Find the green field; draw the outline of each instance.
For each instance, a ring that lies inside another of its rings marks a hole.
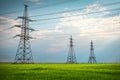
[[[120,64],[0,64],[0,80],[120,80]]]

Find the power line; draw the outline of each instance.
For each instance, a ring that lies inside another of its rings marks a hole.
[[[20,28],[20,26],[18,25],[14,25],[14,26],[1,30],[0,32],[4,32],[5,31],[13,28],[16,27]],[[35,28],[33,32],[40,31],[42,30],[40,29],[36,29]],[[63,22],[74,21],[72,20],[69,20],[65,21],[60,21]],[[41,29],[43,30],[56,30],[54,29]],[[110,23],[104,23],[106,24],[102,24],[102,25],[106,25]],[[44,24],[48,24],[46,23],[41,23]],[[52,22],[55,23],[57,22]],[[117,23],[112,23],[115,24]]]
[[[58,35],[59,35],[59,37],[61,37],[61,35],[63,36],[64,35],[64,36],[70,36],[72,34],[72,35],[79,35],[79,36],[89,36],[87,34],[91,35],[92,33],[94,33],[94,34],[114,34],[114,33],[120,33],[120,30],[117,30],[117,31],[99,31],[99,32],[85,32],[85,33],[69,33],[68,35],[67,33],[56,34],[52,35],[52,37],[55,37],[56,36],[58,37]],[[0,40],[0,41],[5,41],[16,37],[15,36],[14,37],[11,37],[6,39],[2,39],[2,40]],[[50,36],[50,34],[49,35],[40,35],[40,36],[44,36],[44,38],[51,38],[46,36]],[[39,39],[39,38],[36,38],[36,39]],[[39,31],[38,29],[37,31]],[[51,29],[52,30],[52,29]],[[63,38],[63,37],[62,37]]]
[[[29,17],[32,17],[43,16],[50,15],[59,14],[67,12],[71,12],[75,11],[84,10],[86,8],[82,8],[78,9],[75,9],[62,11],[49,13],[45,14],[35,15]],[[108,6],[118,4],[120,4],[120,2],[116,2],[114,3],[104,4],[101,6]]]
[[[68,36],[69,38],[70,35],[74,35],[85,36],[89,36],[86,34],[92,35],[89,33],[94,33],[94,35],[97,34],[109,34],[120,33],[120,30],[116,30],[118,31],[103,31],[99,32],[101,31],[97,32],[92,32],[78,33],[72,33],[68,34],[66,33],[56,34],[52,35],[52,38],[55,38],[57,35],[57,39],[58,37],[63,38],[66,38]],[[4,41],[12,39],[16,37],[17,36],[12,36],[14,37],[10,37],[5,39],[1,39],[0,41]],[[45,38],[49,38],[50,39],[51,38],[50,35],[51,34],[47,35],[39,35]],[[39,39],[43,40],[45,39],[37,38],[35,40]],[[61,37],[61,36],[65,36],[66,37]],[[58,36],[58,35],[59,35],[60,36]]]
[[[33,10],[38,9],[45,8],[57,5],[63,4],[74,1],[80,1],[78,0],[65,0],[65,1],[53,3],[53,4],[46,5],[39,7],[32,7],[29,9]],[[14,11],[7,12],[5,13],[1,13],[0,15],[4,15],[9,14],[21,12],[23,10],[16,10]]]
[[[14,27],[10,27],[5,29],[4,29],[0,31],[1,32],[3,32],[12,28]]]
[[[57,29],[37,29],[33,32],[44,30],[51,30],[55,31]],[[103,25],[107,25],[111,23],[103,23],[105,24],[100,24]],[[120,25],[119,23],[113,23],[111,24],[116,24]],[[74,20],[69,20],[72,21]],[[119,29],[118,31],[120,31]],[[63,22],[64,22],[64,21],[63,20]],[[66,22],[67,22],[67,21],[66,20]],[[58,30],[59,30],[59,29],[58,28]],[[105,32],[105,31],[104,30],[104,32]],[[107,32],[108,32],[108,31],[107,30]],[[115,30],[115,32],[116,32],[116,31]],[[87,33],[88,33],[88,32],[87,31]],[[92,33],[93,33],[93,32],[92,31]],[[95,33],[95,32],[94,31],[94,33]],[[102,33],[103,33],[103,32],[102,31]],[[67,34],[66,33],[66,35],[67,35]]]
[[[75,1],[73,2],[78,1],[80,0],[64,0],[66,1],[59,2],[52,4],[46,5],[44,6],[31,8],[32,9],[37,9],[49,7],[58,5],[63,4],[70,2],[71,2]]]
[[[57,34],[56,36],[54,35],[54,36],[52,35],[51,37],[50,35],[40,35],[41,37],[40,38],[36,38],[35,40],[46,40],[47,39],[47,40],[53,40],[57,38],[60,38],[60,39],[65,39],[66,37],[69,37],[70,35],[74,35],[75,36],[75,35],[79,35],[79,38],[80,36],[88,36],[88,35],[83,35],[83,33],[82,34],[81,33],[71,33],[71,34]],[[94,32],[95,33],[94,35],[91,35],[94,36],[95,34],[100,34],[101,33],[102,34],[120,33],[120,31],[117,32],[116,31],[109,31],[110,33],[102,33],[102,32],[96,32],[96,33]],[[99,36],[99,37],[103,37],[103,36]],[[90,33],[87,33],[90,34]],[[74,34],[76,34],[74,35]],[[43,37],[43,36],[45,36]],[[81,35],[80,34],[81,34]],[[59,35],[59,36],[58,36]],[[75,39],[76,39],[76,38]]]
[[[83,10],[84,8],[81,8],[81,9],[73,9],[74,10],[60,11],[60,12],[47,13],[48,14],[34,15],[29,17],[45,16],[45,15],[54,15],[55,14],[65,13],[65,12],[72,12],[73,11]],[[45,8],[45,7],[54,6],[54,5],[58,5],[58,4],[66,3],[69,2],[69,1],[64,1],[64,2],[54,3],[54,4],[47,5],[42,7],[34,7],[34,8],[31,8],[32,10],[38,9],[38,8]],[[110,5],[120,4],[120,2],[110,3],[109,4],[103,4],[103,6],[110,6]],[[17,11],[7,12],[8,13],[0,14],[0,15],[10,14],[10,13],[17,13],[17,12],[20,12],[20,10]],[[76,2],[77,0],[75,0]],[[72,1],[70,1],[71,3]],[[74,0],[73,0],[74,1]],[[79,1],[79,0],[78,0]]]
[[[21,10],[16,10],[14,11],[7,12],[5,13],[1,13],[0,15],[5,15],[15,13],[21,12]]]
[[[120,33],[120,30],[116,30],[118,31],[103,31],[95,32],[91,32],[79,33],[67,33],[55,34],[54,32],[54,35],[52,33],[52,37],[53,36],[63,35],[67,36],[74,35],[80,35],[78,34],[86,36],[87,34],[90,35],[94,33],[95,34],[107,34]],[[50,34],[48,35],[39,35],[41,36],[45,36],[43,37],[50,36]]]
[[[96,12],[92,12],[83,14],[72,15],[64,17],[58,17],[48,18],[44,18],[36,20],[37,21],[43,21],[56,19],[69,17],[78,16],[91,14],[99,13],[107,11],[113,11],[120,10],[120,8],[114,8],[116,9],[105,10]]]
[[[52,23],[57,23],[58,21],[51,21],[53,22],[49,21],[51,22],[43,22],[36,25],[42,25],[42,24],[46,25]],[[63,21],[59,21],[61,22],[67,22],[76,21],[74,20],[67,20]],[[119,14],[120,13],[115,14],[117,13],[113,14],[108,14],[108,16],[111,16]]]

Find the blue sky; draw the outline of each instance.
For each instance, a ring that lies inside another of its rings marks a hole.
[[[80,10],[74,11],[61,13],[57,14],[41,16],[34,17],[30,17],[31,19],[36,20],[40,20],[41,21],[30,22],[30,27],[40,31],[35,31],[30,33],[30,35],[37,38],[38,39],[31,40],[32,53],[34,60],[34,62],[66,62],[69,48],[69,38],[71,34],[73,36],[74,44],[75,54],[77,58],[77,62],[83,63],[87,63],[88,61],[90,50],[90,42],[92,39],[94,43],[95,53],[96,58],[97,62],[120,62],[120,42],[119,44],[120,36],[120,1],[118,0],[0,0],[0,53],[0,61],[3,62],[13,62],[16,54],[17,48],[19,42],[19,38],[11,38],[14,36],[21,33],[19,28],[15,28],[7,29],[16,24],[21,24],[21,20],[16,20],[17,17],[23,15],[24,5],[25,4],[29,5],[28,10],[29,16],[40,15],[48,14],[49,13],[53,13],[72,10],[75,9],[82,9]],[[46,20],[41,20],[39,19],[44,19],[55,18],[58,17],[63,17],[61,18]],[[91,12],[100,12],[98,13],[90,14],[88,13],[93,13]],[[113,4],[110,3],[115,3]]]

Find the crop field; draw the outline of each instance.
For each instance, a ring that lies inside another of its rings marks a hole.
[[[120,64],[0,64],[0,80],[120,80]]]

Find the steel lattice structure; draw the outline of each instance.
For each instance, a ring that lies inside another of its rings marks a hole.
[[[70,38],[70,45],[68,55],[67,59],[67,63],[76,63],[77,62],[76,59],[74,50],[73,45],[74,47],[73,42],[72,35]]]
[[[93,42],[91,39],[90,48],[90,52],[89,59],[88,63],[96,63],[96,58],[94,53],[94,49]]]
[[[15,25],[15,27],[17,27],[21,28],[21,34],[15,36],[19,36],[20,38],[19,44],[18,47],[15,58],[15,63],[33,63],[33,58],[31,49],[30,40],[31,39],[33,38],[29,35],[30,31],[35,30],[29,27],[29,21],[31,21],[28,17],[28,11],[27,13],[28,7],[27,5],[24,5],[25,9],[24,7],[24,12],[22,17],[17,17],[21,19],[22,19],[22,25]]]

